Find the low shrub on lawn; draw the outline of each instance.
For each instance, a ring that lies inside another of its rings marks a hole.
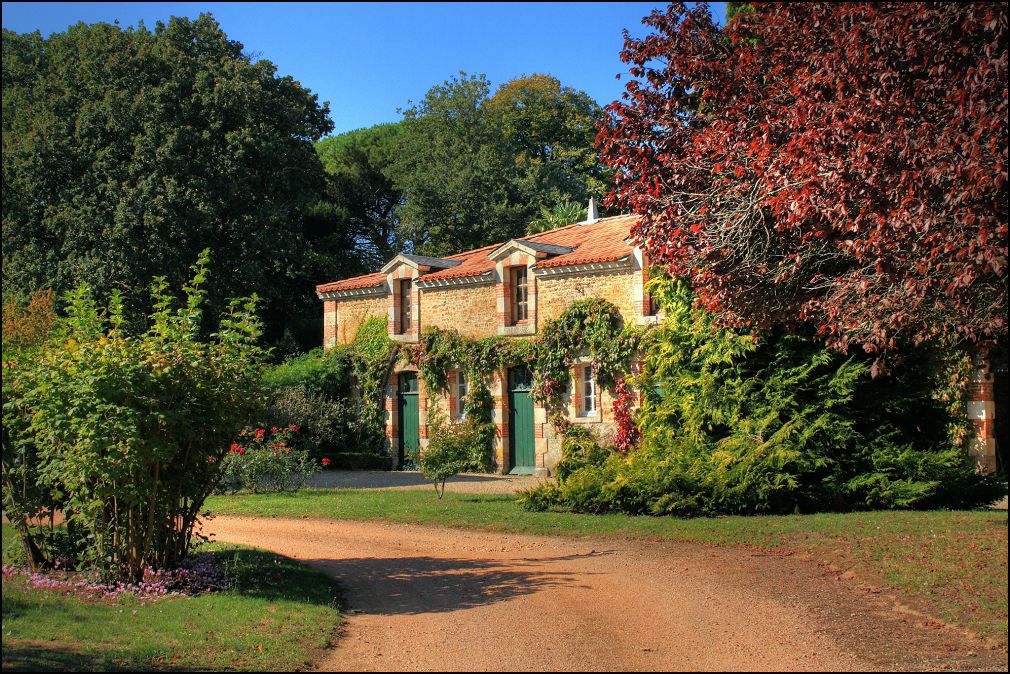
[[[435,416],[435,422],[431,426],[431,436],[428,446],[420,454],[418,465],[424,477],[432,482],[440,500],[444,492],[446,478],[472,469],[474,461],[475,447],[480,447],[484,441],[483,424],[467,418],[456,423],[449,423]]]

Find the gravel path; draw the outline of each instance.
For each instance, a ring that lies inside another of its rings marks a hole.
[[[480,671],[521,670],[726,670],[1006,669],[1006,654],[986,651],[953,629],[924,628],[916,614],[896,610],[892,598],[856,591],[806,560],[744,549],[682,544],[522,536],[370,522],[217,517],[208,526],[219,539],[262,547],[305,561],[338,579],[345,590],[346,627],[318,668],[328,671],[435,670]]]
[[[313,476],[309,486],[320,488],[395,489],[432,489],[431,484],[417,471],[334,471],[322,471]],[[526,475],[515,475],[463,474],[449,478],[446,482],[446,491],[460,493],[508,494],[537,485],[545,479]]]

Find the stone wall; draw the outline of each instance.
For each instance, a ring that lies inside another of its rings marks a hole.
[[[641,273],[629,270],[625,271],[603,273],[541,276],[537,278],[537,316],[539,325],[562,314],[575,300],[590,297],[599,297],[609,301],[618,307],[627,325],[635,325],[641,315],[640,299],[636,302],[635,284],[641,282]]]
[[[432,327],[443,329],[456,329],[467,338],[478,339],[497,334],[496,293],[496,284],[484,284],[422,289],[420,300],[420,319],[423,328]]]
[[[327,320],[335,320],[335,328],[331,343],[324,343],[324,348],[328,348],[335,343],[348,344],[352,342],[361,324],[370,317],[377,317],[386,320],[388,311],[387,306],[387,300],[385,296],[371,296],[363,298],[354,298],[340,299],[332,302],[335,306],[335,319],[327,319],[328,314],[324,312],[324,338],[327,333]],[[328,301],[323,304],[328,305],[332,303]]]

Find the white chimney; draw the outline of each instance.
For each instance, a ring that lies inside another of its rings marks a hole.
[[[593,197],[591,197],[589,202],[588,209],[586,224],[596,223],[599,219],[599,214]]]

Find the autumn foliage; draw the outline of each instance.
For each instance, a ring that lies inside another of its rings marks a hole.
[[[963,345],[1007,335],[1007,13],[1005,4],[849,3],[756,3],[720,28],[705,7],[675,3],[643,20],[653,31],[641,40],[626,35],[622,59],[631,66],[626,95],[609,106],[598,140],[604,161],[618,171],[608,204],[645,215],[634,233],[653,261],[690,280],[702,305],[733,325],[811,322],[830,345],[844,349],[855,343],[884,356],[901,343],[940,340]]]

